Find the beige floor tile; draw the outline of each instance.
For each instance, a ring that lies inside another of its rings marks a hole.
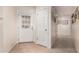
[[[20,43],[16,45],[10,52],[11,53],[74,53],[76,51],[74,49],[70,48],[55,48],[49,49],[43,46],[35,44],[36,43]]]

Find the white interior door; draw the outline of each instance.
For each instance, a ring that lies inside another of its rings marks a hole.
[[[20,34],[19,38],[20,37],[19,39],[21,39],[18,41],[23,42],[29,42],[33,41],[33,30],[31,22],[31,16],[22,16],[21,14],[20,21],[20,32],[19,30]]]
[[[38,44],[48,47],[49,40],[48,36],[49,38],[48,29],[48,8],[46,7],[37,7],[37,28],[38,34],[37,35],[38,39],[37,40],[37,44]]]

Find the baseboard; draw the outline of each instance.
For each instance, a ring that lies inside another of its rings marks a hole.
[[[19,43],[15,42],[12,44],[11,45],[8,50],[8,53],[12,50],[15,45]]]
[[[28,41],[30,42],[17,42],[21,44],[22,43],[35,43],[32,41]]]

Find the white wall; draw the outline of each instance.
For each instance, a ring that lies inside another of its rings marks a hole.
[[[2,47],[3,35],[2,23],[2,19],[0,19],[0,52],[2,52]]]
[[[76,19],[76,22],[72,24],[72,35],[73,33],[72,37],[74,41],[75,48],[76,52],[78,52],[79,54],[79,19]],[[78,9],[78,11],[79,11],[79,10]]]
[[[2,7],[0,7],[0,52],[2,52],[2,46],[3,44],[2,45],[3,39],[3,22],[2,11]]]
[[[17,31],[16,26],[16,8],[14,7],[3,7],[3,46],[4,52],[9,52],[11,48],[14,48],[12,47],[16,44],[17,40],[17,34],[16,36],[17,32],[16,29]]]
[[[76,51],[79,52],[79,20],[78,18],[74,24],[72,24],[72,34],[74,35],[72,35],[74,42]]]
[[[74,12],[75,8],[75,6],[56,6],[55,9],[56,7],[55,11],[56,9],[56,15],[62,16],[65,15],[70,15]]]
[[[1,14],[3,14],[3,10],[1,6],[0,7],[0,17],[4,16]]]

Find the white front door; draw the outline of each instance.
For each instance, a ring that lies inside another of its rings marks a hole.
[[[22,16],[21,14],[20,19],[20,26],[19,30],[20,28],[19,33],[20,31],[19,35],[20,39],[19,37],[19,42],[29,42],[33,41],[33,28],[31,22],[32,24],[31,20],[31,16]]]

